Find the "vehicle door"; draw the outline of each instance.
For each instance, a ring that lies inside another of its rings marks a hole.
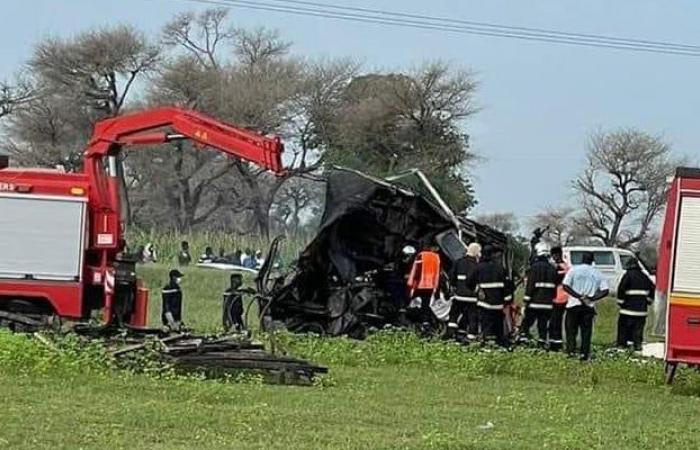
[[[617,288],[622,274],[619,261],[615,254],[612,250],[600,250],[598,251],[594,251],[594,262],[595,266],[607,280],[611,295],[616,296],[617,294]]]

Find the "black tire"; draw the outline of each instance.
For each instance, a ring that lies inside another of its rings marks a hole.
[[[666,385],[671,385],[673,382],[676,372],[678,364],[679,363],[675,363],[667,362],[665,366],[665,381]]]

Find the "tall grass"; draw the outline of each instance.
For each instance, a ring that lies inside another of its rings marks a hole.
[[[190,244],[190,251],[194,261],[203,253],[207,247],[211,247],[217,256],[222,248],[228,256],[236,250],[262,251],[265,257],[271,241],[257,236],[240,236],[218,231],[177,232],[173,231],[160,232],[152,230],[148,231],[144,230],[132,229],[127,234],[127,240],[130,250],[134,251],[140,247],[150,243],[154,245],[160,262],[167,263],[176,262],[182,240]],[[280,248],[280,257],[284,266],[288,265],[296,259],[300,251],[307,245],[308,241],[302,238],[285,238]]]

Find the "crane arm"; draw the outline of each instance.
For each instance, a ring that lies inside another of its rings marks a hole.
[[[123,236],[121,174],[117,157],[123,146],[154,145],[181,139],[189,139],[200,145],[214,148],[230,156],[254,163],[279,175],[284,173],[281,160],[283,145],[279,138],[264,136],[217,120],[195,111],[171,107],[149,110],[102,120],[95,125],[93,135],[84,153],[84,172],[90,180],[91,223],[93,227],[91,249],[100,251],[119,252],[124,247]]]
[[[96,124],[90,143],[84,154],[85,160],[100,159],[104,156],[115,155],[124,145],[151,145],[163,143],[178,139],[189,139],[200,145],[212,147],[230,156],[252,162],[278,174],[284,173],[281,158],[284,147],[279,137],[268,137],[219,121],[201,113],[179,108],[159,108],[103,120]],[[174,133],[169,133],[163,129],[171,129]]]

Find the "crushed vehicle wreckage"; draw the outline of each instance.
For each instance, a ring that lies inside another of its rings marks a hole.
[[[369,329],[390,325],[409,325],[414,322],[410,314],[406,317],[399,313],[408,298],[405,278],[412,262],[402,251],[406,245],[419,249],[438,246],[445,271],[465,254],[467,244],[476,241],[483,245],[488,244],[502,250],[507,266],[509,258],[507,235],[469,219],[456,217],[422,173],[414,171],[388,181],[349,169],[335,168],[328,173],[326,188],[326,206],[317,235],[300,255],[294,271],[283,278],[278,278],[260,306],[263,326],[267,328],[282,326],[294,332],[313,332],[325,335],[347,335],[362,339]],[[419,181],[419,189],[407,187],[407,176]],[[437,320],[445,315],[434,307]],[[444,302],[449,307],[449,299]]]

